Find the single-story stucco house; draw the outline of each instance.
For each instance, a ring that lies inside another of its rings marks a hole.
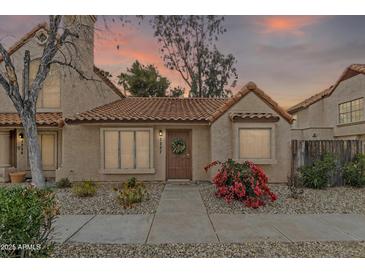
[[[334,85],[288,109],[288,112],[293,115],[292,134],[292,139],[303,140],[327,140],[336,139],[359,140],[365,141],[365,106],[364,102],[365,92],[365,64],[354,64],[347,67]]]
[[[209,180],[211,175],[205,172],[204,166],[214,160],[225,160],[232,158],[239,161],[250,160],[263,167],[267,174],[270,182],[285,182],[290,169],[290,125],[293,117],[283,109],[251,81],[232,97],[224,99],[212,98],[148,98],[126,97],[119,90],[94,64],[93,43],[95,16],[64,16],[64,22],[71,29],[76,22],[81,22],[80,41],[75,45],[81,49],[80,68],[96,81],[83,80],[74,71],[62,66],[53,66],[41,93],[37,110],[37,120],[43,165],[46,177],[57,180],[66,176],[75,181],[90,179],[97,181],[121,181],[131,176],[146,181],[189,180],[197,181]],[[13,168],[29,171],[27,156],[27,150],[21,123],[10,100],[0,88],[0,180],[8,180],[8,172]],[[23,56],[26,49],[30,50],[32,59],[31,72],[35,70],[37,62],[47,37],[47,25],[39,25],[20,40],[10,51],[18,72],[21,71]]]

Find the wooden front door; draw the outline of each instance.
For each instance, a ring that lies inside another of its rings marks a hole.
[[[180,130],[174,129],[172,130],[167,130],[166,155],[166,159],[167,179],[192,179],[192,151],[191,130]],[[182,153],[178,154],[173,151],[172,147],[174,140],[178,140],[176,139],[181,139],[185,145],[185,149]]]

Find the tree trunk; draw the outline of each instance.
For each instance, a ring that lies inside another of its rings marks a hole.
[[[38,141],[38,136],[36,122],[35,114],[32,110],[27,112],[23,112],[21,116],[25,135],[25,139],[27,143],[28,153],[28,158],[30,166],[31,171],[32,181],[36,186],[41,188],[45,187],[45,181],[43,173],[41,157],[40,148]]]

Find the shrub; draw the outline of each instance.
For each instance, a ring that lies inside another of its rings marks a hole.
[[[315,161],[311,166],[305,166],[300,168],[299,171],[300,179],[304,186],[306,187],[318,189],[324,188],[330,185],[331,172],[336,168],[335,159],[333,155],[328,153],[323,155],[323,159],[319,159]]]
[[[238,163],[231,159],[229,159],[225,162],[214,161],[205,167],[205,171],[214,166],[219,165],[219,169],[213,178],[213,182],[217,189],[216,196],[224,198],[227,203],[231,203],[233,199],[243,202],[248,207],[257,208],[264,205],[269,201],[275,201],[277,197],[269,188],[267,185],[268,179],[263,170],[248,160],[243,163]]]
[[[132,177],[127,180],[128,181],[123,183],[121,189],[115,188],[114,190],[116,191],[117,195],[117,199],[120,204],[125,208],[131,208],[135,203],[139,203],[143,201],[143,199],[148,199],[149,195],[147,191],[143,182],[137,182],[135,177]]]
[[[365,155],[361,154],[358,154],[352,162],[348,163],[343,169],[343,178],[345,181],[345,183],[355,187],[361,187],[365,186]]]
[[[72,189],[74,194],[79,197],[90,197],[95,195],[97,190],[96,184],[92,181],[90,180],[86,180],[81,183],[75,184]]]
[[[72,185],[71,181],[67,178],[63,178],[61,179],[57,182],[56,183],[57,188],[70,188]]]
[[[53,191],[43,189],[39,189],[32,186],[25,187],[0,188],[0,257],[45,257],[49,256],[53,248],[53,244],[51,240],[50,234],[53,230],[52,225],[59,211]]]

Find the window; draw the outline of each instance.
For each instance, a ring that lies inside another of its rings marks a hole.
[[[103,131],[104,137],[104,169],[121,169],[125,170],[130,169],[151,169],[151,129],[127,129],[119,130],[109,129]]]
[[[57,166],[57,133],[55,132],[39,132],[38,135],[38,143],[39,143],[42,162],[42,166],[43,170],[55,170]],[[29,169],[29,164],[29,158],[27,165]]]
[[[48,74],[46,79],[43,84],[43,87],[39,94],[37,102],[37,109],[47,108],[54,109],[60,108],[60,75],[58,71],[55,66],[51,66],[51,68]],[[39,65],[39,60],[33,60],[30,65],[30,83],[35,79],[38,69]]]
[[[362,98],[340,104],[339,105],[339,123],[342,124],[354,122],[361,121],[364,119],[364,107],[363,98]]]
[[[11,148],[10,141],[10,133],[8,132],[1,132],[0,130],[0,167],[9,166],[10,164],[10,146]]]
[[[239,159],[271,159],[271,128],[264,128],[250,129],[239,129]]]

